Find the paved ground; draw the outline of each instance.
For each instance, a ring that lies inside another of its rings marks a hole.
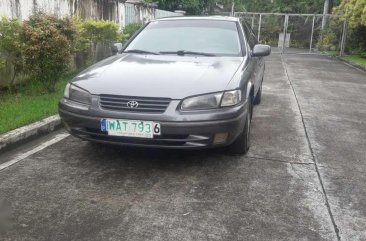
[[[126,149],[101,147],[69,137],[31,155],[20,162],[0,171],[0,199],[11,206],[13,227],[0,235],[1,240],[206,240],[366,240],[366,74],[327,57],[296,55],[281,56],[274,54],[268,58],[262,104],[255,109],[252,130],[252,146],[249,154],[245,157],[230,156],[220,151],[207,151],[192,152]],[[59,132],[0,157],[3,163],[60,134]]]

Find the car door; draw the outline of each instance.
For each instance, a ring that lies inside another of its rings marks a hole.
[[[252,70],[253,71],[252,76],[253,74],[252,79],[254,86],[256,94],[261,84],[262,79],[263,75],[263,71],[264,65],[263,58],[257,57],[252,57],[251,54],[250,55],[251,61],[253,65]],[[254,46],[258,43],[257,39],[255,35],[249,26],[245,23],[243,25],[246,36],[249,46],[250,49],[250,53],[253,51]]]

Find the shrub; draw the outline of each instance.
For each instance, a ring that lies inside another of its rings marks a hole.
[[[129,38],[142,27],[143,27],[144,24],[141,22],[134,22],[136,23],[131,23],[127,24],[123,30],[123,34],[124,34]]]
[[[89,49],[91,45],[90,40],[86,35],[84,26],[84,22],[82,19],[78,18],[74,17],[76,18],[73,18],[73,22],[75,27],[76,34],[75,39],[74,52],[77,53],[81,53],[89,51]]]
[[[359,55],[364,58],[366,58],[366,26],[361,26],[353,29],[348,29],[348,33],[349,35],[347,38],[347,50],[352,54]]]
[[[81,34],[83,39],[87,40],[93,44],[91,45],[95,48],[90,49],[92,54],[93,59],[98,61],[105,58],[111,55],[110,43],[117,41],[119,37],[119,31],[118,33],[119,26],[115,23],[111,21],[107,21],[101,20],[102,21],[90,20],[86,20],[82,25],[82,29]]]
[[[336,50],[336,46],[335,45],[337,40],[337,36],[336,35],[332,30],[328,29],[322,31],[321,36],[318,42],[317,43],[317,48],[320,50],[326,50],[324,51],[332,50]]]
[[[21,27],[22,27],[21,23],[17,20],[10,20],[6,18],[2,18],[0,21],[0,69],[10,66],[12,69],[10,79],[10,88],[13,87],[16,76],[22,72],[23,66],[23,61],[21,51],[21,45],[19,37],[21,32]]]
[[[118,37],[118,28],[119,28],[117,24],[111,21],[97,20],[99,21],[93,20],[88,20],[83,23],[82,30],[82,34],[84,38],[94,42],[108,43],[109,42],[116,41]]]
[[[55,16],[42,13],[36,13],[35,15],[31,16],[29,20],[24,22],[23,26],[22,37],[23,44],[22,48],[25,61],[25,66],[33,80],[39,80],[49,92],[55,92],[55,84],[63,75],[67,69],[71,56],[75,39],[76,30],[72,20],[67,18],[59,19]]]
[[[89,64],[87,62],[95,63],[92,61],[90,57],[91,47],[91,41],[86,35],[84,27],[84,21],[79,18],[74,18],[73,20],[76,28],[76,35],[74,49],[74,54],[75,64],[76,70],[80,70],[84,68]]]

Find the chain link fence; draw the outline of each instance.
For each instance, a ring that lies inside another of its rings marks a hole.
[[[340,16],[332,15],[310,14],[294,14],[272,13],[244,13],[236,12],[235,16],[240,18],[250,26],[258,37],[259,42],[263,44],[267,44],[271,46],[273,52],[282,53],[317,54],[329,53],[342,55],[344,54],[347,32],[347,26]]]

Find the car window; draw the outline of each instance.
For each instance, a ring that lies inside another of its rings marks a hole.
[[[161,21],[151,22],[129,45],[124,51],[135,49],[154,52],[171,52],[184,50],[185,51],[200,52],[218,55],[219,56],[242,56],[240,40],[236,23],[231,21],[205,20],[172,20],[168,21]]]

